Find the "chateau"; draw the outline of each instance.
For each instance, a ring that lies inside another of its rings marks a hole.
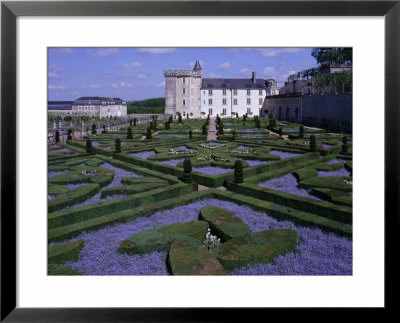
[[[256,73],[252,71],[252,78],[246,79],[202,78],[202,69],[198,60],[192,70],[167,70],[163,72],[165,79],[165,114],[170,114],[175,116],[179,113],[184,117],[197,118],[211,116],[231,117],[237,113],[241,116],[247,113],[249,115],[259,115],[265,98],[267,94],[267,90],[264,79],[256,79]]]

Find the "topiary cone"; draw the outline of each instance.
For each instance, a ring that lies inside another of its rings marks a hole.
[[[238,184],[241,183],[243,183],[243,166],[241,160],[236,160],[234,166],[234,182]]]

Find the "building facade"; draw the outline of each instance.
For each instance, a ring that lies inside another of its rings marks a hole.
[[[97,97],[81,97],[72,103],[72,112],[98,116],[101,118],[114,117],[122,117],[127,115],[127,106],[126,101],[119,98]]]
[[[250,79],[236,79],[202,78],[202,69],[198,60],[192,70],[170,70],[164,71],[165,83],[165,113],[175,116],[179,113],[184,117],[191,117],[195,118],[211,116],[231,117],[237,114],[241,116],[245,114],[254,115],[259,115],[266,95],[266,87],[264,79],[257,79],[254,71]]]
[[[52,113],[57,114],[62,113],[67,115],[72,113],[72,105],[73,101],[48,101],[48,113]]]

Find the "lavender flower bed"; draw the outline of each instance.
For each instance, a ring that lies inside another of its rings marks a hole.
[[[232,169],[227,169],[219,167],[207,166],[209,167],[192,167],[193,171],[198,171],[196,172],[204,173],[210,175],[217,175],[231,172],[234,170]]]
[[[282,159],[286,159],[289,158],[300,155],[296,153],[294,153],[286,152],[274,150],[271,150],[270,153],[271,154],[278,156]]]
[[[96,141],[92,141],[92,146],[98,147],[99,145],[100,147],[100,143]]]
[[[294,133],[299,132],[299,129],[289,128],[283,128],[282,130],[283,132],[287,132]]]
[[[339,176],[351,176],[351,174],[348,170],[343,167],[339,170],[335,171],[318,171],[318,177],[322,177]]]
[[[71,190],[72,190],[78,187],[89,184],[87,183],[79,183],[77,184],[66,184],[65,186]]]
[[[326,144],[322,144],[322,148],[325,149],[327,149],[333,147],[333,145]]]
[[[287,124],[285,123],[281,123],[278,125],[283,126],[287,126]]]
[[[49,152],[63,153],[64,152],[73,152],[71,149],[67,148],[62,148],[58,149],[50,150]]]
[[[346,163],[346,160],[340,159],[333,159],[325,163],[328,164],[335,164],[342,163]]]
[[[156,152],[153,150],[149,151],[145,151],[136,153],[130,153],[127,155],[131,155],[139,158],[146,159],[151,156],[155,154]]]
[[[273,161],[269,161],[253,160],[248,160],[240,158],[238,158],[236,159],[242,160],[246,162],[247,162],[250,167],[255,166],[262,164],[270,163]]]
[[[176,166],[179,162],[183,161],[185,159],[169,159],[171,160],[158,161],[161,163],[172,166]]]
[[[182,135],[174,134],[160,134],[155,137],[157,138],[162,138],[166,139],[173,138],[183,138],[183,136]]]
[[[242,133],[248,133],[259,132],[262,130],[258,129],[239,129],[236,131],[240,133],[244,132]]]
[[[101,192],[105,189],[123,185],[122,184],[121,181],[123,177],[143,177],[140,175],[138,175],[132,172],[119,168],[115,167],[108,163],[103,163],[105,164],[100,165],[100,167],[112,170],[114,171],[114,177],[112,182],[108,185],[104,187],[96,194],[90,198],[82,202],[73,205],[73,206],[65,208],[64,210],[69,208],[74,207],[91,204],[100,202],[115,198],[125,197],[125,195],[120,195],[106,196],[106,197],[102,199],[101,196]]]
[[[245,138],[249,139],[254,138],[267,138],[272,136],[268,136],[261,134],[245,134],[247,135],[242,135],[241,138]]]
[[[50,178],[54,176],[64,174],[70,171],[68,170],[65,170],[61,171],[49,171],[48,174],[48,178]]]
[[[216,142],[210,142],[206,143],[202,143],[201,145],[208,145],[209,146],[220,145],[220,143]]]
[[[317,197],[310,194],[307,190],[297,187],[298,183],[296,177],[291,173],[290,173],[283,176],[259,183],[258,185],[264,187],[275,190],[282,191],[287,193],[296,195],[317,200],[322,200]]]
[[[232,125],[232,123],[225,123],[225,125]]]
[[[85,244],[80,254],[78,262],[69,262],[65,264],[83,275],[168,275],[166,264],[167,252],[157,252],[141,255],[130,255],[117,253],[120,242],[140,231],[151,228],[182,222],[189,222],[197,219],[201,208],[207,205],[214,205],[226,209],[240,218],[248,225],[251,232],[255,232],[269,229],[286,228],[296,230],[299,235],[299,243],[295,251],[284,256],[277,257],[271,264],[258,264],[232,271],[230,275],[352,275],[352,242],[346,238],[337,236],[332,233],[326,233],[317,228],[308,228],[295,225],[289,221],[279,221],[262,212],[257,212],[246,206],[241,206],[234,203],[215,199],[207,199],[169,210],[160,211],[155,213],[150,217],[141,217],[128,222],[111,226],[92,232],[84,232],[73,240],[84,239]]]
[[[238,149],[250,149],[250,147],[242,145],[239,145],[235,148]]]

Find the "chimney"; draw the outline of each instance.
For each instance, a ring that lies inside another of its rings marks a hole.
[[[252,82],[255,83],[256,83],[256,73],[254,70],[252,73]]]

